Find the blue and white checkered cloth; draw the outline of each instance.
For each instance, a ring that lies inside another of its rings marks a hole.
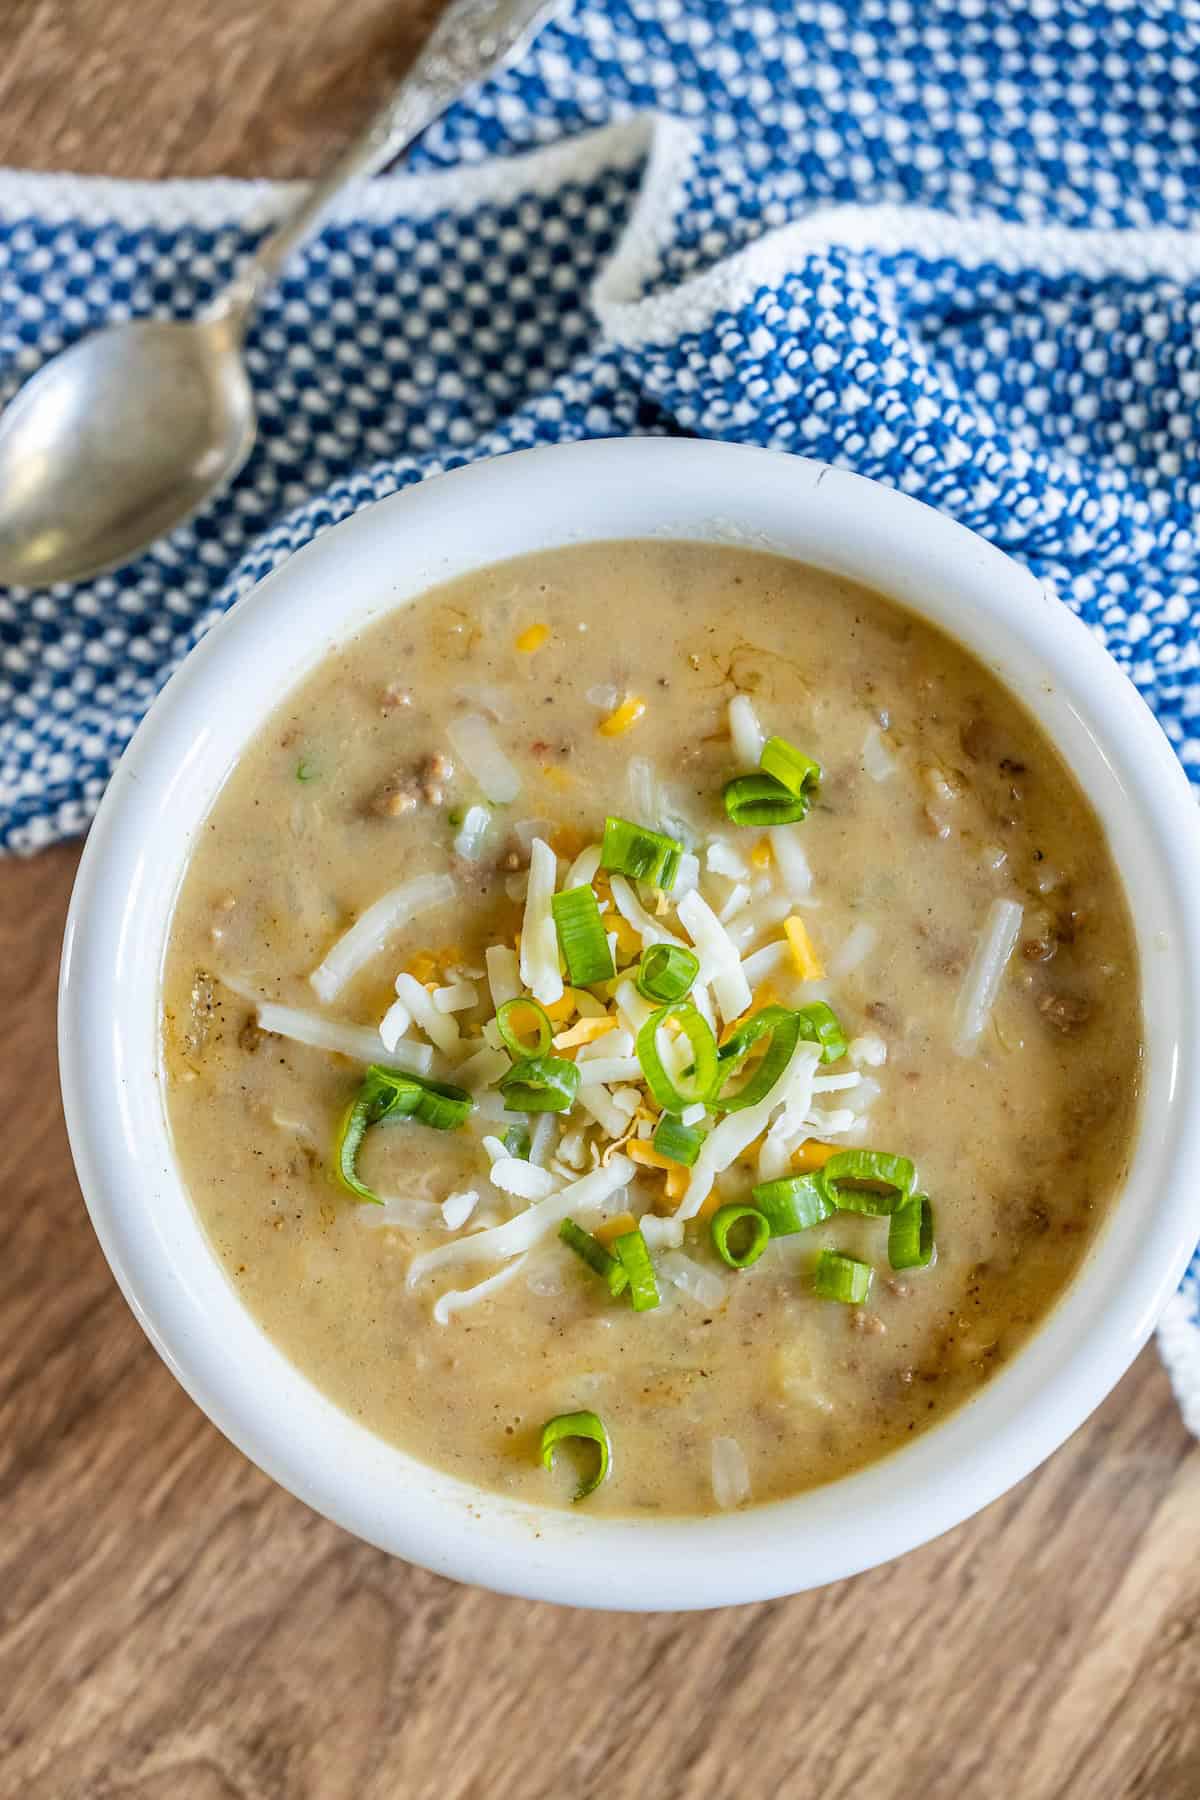
[[[120,574],[35,595],[0,588],[0,847],[24,852],[84,829],[125,741],[166,677],[215,616],[301,543],[364,503],[454,464],[528,445],[620,433],[681,431],[805,452],[918,494],[1027,562],[1084,617],[1154,707],[1187,768],[1200,780],[1196,514],[1200,491],[1200,3],[1189,0],[582,0],[545,31],[519,65],[474,91],[423,139],[404,172],[353,196],[267,300],[247,346],[262,419],[259,446],[232,492]],[[231,182],[142,184],[11,173],[0,176],[0,403],[47,357],[95,325],[130,314],[193,312],[213,295],[283,202],[279,187]],[[1160,1339],[1191,1426],[1200,1432],[1200,1257]]]

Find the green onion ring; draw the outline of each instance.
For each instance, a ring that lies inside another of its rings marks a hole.
[[[812,1287],[818,1297],[847,1304],[862,1305],[868,1297],[873,1276],[870,1266],[838,1251],[824,1250],[818,1255],[812,1276]]]
[[[926,1196],[915,1193],[896,1207],[889,1220],[888,1254],[891,1267],[896,1271],[928,1267],[935,1255],[931,1204]]]
[[[847,1040],[839,1020],[830,1007],[824,1001],[814,1001],[798,1009],[800,1037],[821,1046],[821,1062],[830,1063],[840,1060],[847,1052]]]
[[[596,1469],[592,1475],[581,1483],[573,1497],[574,1502],[581,1501],[597,1489],[608,1476],[611,1464],[611,1448],[605,1424],[595,1412],[585,1410],[556,1416],[543,1425],[540,1441],[540,1454],[543,1465],[548,1471],[553,1468],[556,1449],[564,1440],[577,1439],[594,1443],[599,1451]]]
[[[618,1297],[626,1290],[629,1278],[622,1264],[608,1252],[598,1239],[567,1217],[560,1224],[558,1234],[560,1239],[596,1273],[604,1278],[613,1296]]]
[[[685,1167],[692,1167],[708,1134],[703,1128],[686,1126],[674,1115],[664,1113],[654,1133],[652,1141],[655,1149],[673,1161]]]
[[[711,1234],[715,1250],[728,1267],[743,1271],[753,1265],[763,1255],[772,1234],[768,1220],[758,1208],[745,1204],[729,1204],[720,1207],[712,1217]],[[750,1239],[743,1251],[739,1253],[732,1248],[729,1241],[731,1233],[742,1221],[750,1225]]]
[[[784,1177],[758,1184],[751,1190],[754,1204],[767,1220],[773,1236],[780,1237],[808,1229],[835,1214],[837,1210],[836,1200],[827,1195],[816,1173]]]
[[[917,1175],[913,1163],[905,1157],[868,1149],[851,1149],[835,1153],[819,1172],[819,1179],[825,1192],[841,1211],[852,1211],[876,1217],[889,1216],[911,1195]]]
[[[552,896],[551,906],[558,939],[571,984],[580,988],[611,979],[616,972],[595,893],[590,885],[581,885]]]
[[[514,1065],[498,1084],[508,1112],[567,1112],[573,1103],[581,1080],[579,1068],[570,1060],[548,1056],[526,1057]]]
[[[760,769],[775,780],[795,797],[804,797],[806,801],[815,797],[821,778],[821,766],[782,737],[772,736],[767,739],[760,756]]]
[[[735,825],[765,827],[801,821],[808,815],[809,803],[807,794],[794,795],[781,783],[765,773],[757,772],[736,777],[726,783],[723,790],[723,801],[727,815]]]
[[[725,1111],[743,1110],[764,1098],[776,1084],[791,1059],[801,1034],[801,1020],[796,1012],[778,1005],[766,1007],[743,1022],[720,1048],[718,1055],[720,1075],[712,1100],[713,1106]],[[753,1045],[767,1032],[771,1032],[771,1043],[756,1069],[739,1091],[728,1094],[729,1085],[739,1074]]]
[[[659,1007],[640,1028],[636,1042],[636,1053],[647,1082],[655,1099],[664,1110],[677,1113],[695,1102],[707,1100],[717,1078],[719,1066],[717,1044],[711,1028],[691,1000],[681,1000]],[[672,1018],[677,1021],[691,1048],[693,1060],[690,1091],[682,1092],[667,1073],[658,1051],[657,1033]]]
[[[638,1312],[655,1308],[661,1301],[649,1252],[640,1229],[635,1229],[619,1236],[613,1241],[612,1252],[626,1272],[629,1282],[629,1290],[633,1309]]]
[[[643,880],[665,891],[670,891],[676,879],[684,846],[677,840],[618,817],[610,816],[605,820],[600,867],[623,874],[635,880]]]
[[[334,1137],[332,1159],[336,1177],[340,1184],[359,1199],[381,1204],[378,1197],[357,1175],[356,1160],[368,1128],[390,1119],[410,1118],[440,1131],[460,1128],[474,1109],[474,1101],[463,1089],[397,1070],[370,1065],[358,1093],[342,1115]]]
[[[526,996],[518,996],[503,1003],[496,1012],[496,1026],[504,1045],[516,1059],[544,1057],[550,1052],[553,1034],[553,1026],[546,1011],[536,999]],[[532,1045],[522,1040],[519,1034],[519,1028],[509,1022],[523,1009],[531,1014],[536,1027],[537,1041]]]
[[[645,998],[660,1004],[669,1003],[684,998],[692,988],[699,971],[699,960],[693,951],[683,946],[658,943],[643,948],[635,980],[637,989]]]

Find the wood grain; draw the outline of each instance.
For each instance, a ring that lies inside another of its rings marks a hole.
[[[0,1494],[0,1797],[49,1800],[377,1800],[437,1794],[445,1799],[768,1800],[1198,1800],[1200,1787],[1200,1450],[1184,1433],[1157,1359],[1148,1351],[1093,1420],[1039,1473],[980,1517],[898,1564],[816,1594],[711,1616],[578,1615],[459,1588],[362,1547],[271,1485],[208,1426],[149,1348],[106,1271],[74,1184],[57,1096],[52,1022],[57,956],[76,852],[69,847],[0,871]],[[405,62],[427,13],[403,0],[8,0],[0,78],[0,160],[132,175],[309,172]]]

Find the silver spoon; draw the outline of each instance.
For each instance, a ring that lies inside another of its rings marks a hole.
[[[204,318],[188,322],[140,319],[103,328],[53,358],[27,382],[0,415],[0,583],[35,586],[83,579],[127,562],[198,509],[238,473],[256,441],[256,418],[251,386],[241,353],[246,327],[259,301],[289,255],[311,233],[342,189],[386,166],[471,83],[513,58],[559,8],[562,0],[453,0],[397,91],[262,244]]]

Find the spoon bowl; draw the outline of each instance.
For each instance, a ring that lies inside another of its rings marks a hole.
[[[48,362],[0,414],[0,583],[35,586],[80,579],[112,569],[189,516],[238,473],[253,446],[256,425],[252,389],[240,356],[240,334],[232,314],[195,322],[135,321],[104,328]]]

